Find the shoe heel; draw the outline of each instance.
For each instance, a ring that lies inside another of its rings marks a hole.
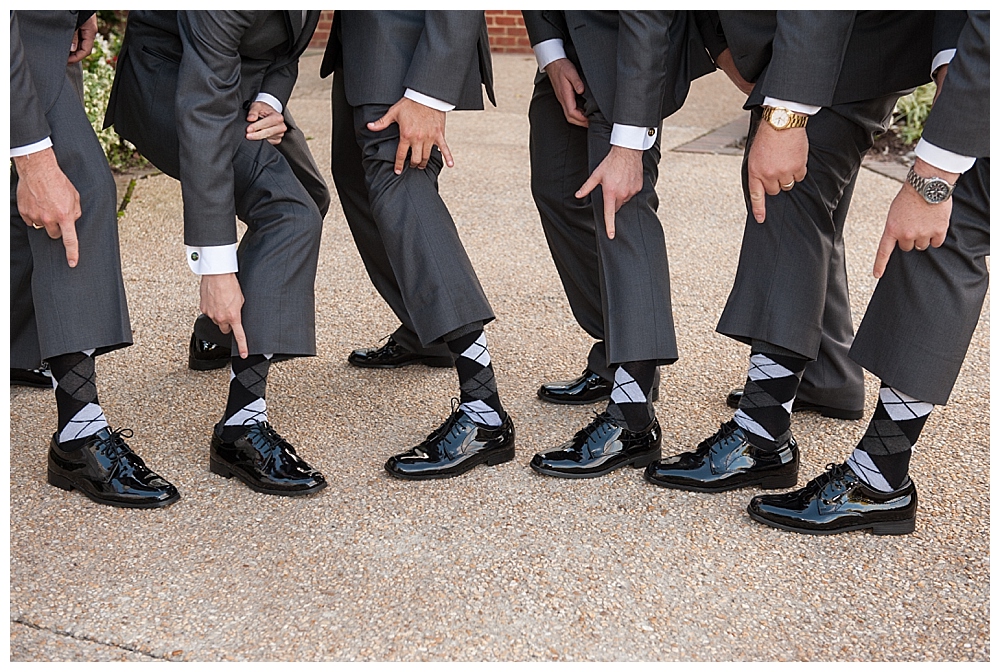
[[[797,486],[797,473],[792,474],[771,476],[761,481],[759,487],[766,490],[791,488]]]
[[[491,455],[486,460],[487,466],[495,466],[513,460],[515,456],[515,448],[513,444],[502,452]]]
[[[900,535],[912,533],[915,529],[915,517],[905,520],[877,523],[872,526],[872,533],[876,535]]]
[[[47,473],[47,479],[49,484],[53,486],[66,491],[70,491],[74,489],[73,483],[68,478],[59,475],[49,470]]]
[[[210,471],[215,474],[219,475],[225,478],[231,478],[233,475],[232,471],[224,465],[214,460],[210,460]]]
[[[660,460],[662,456],[662,450],[658,450],[655,452],[638,458],[629,465],[635,469],[643,469],[653,462]]]

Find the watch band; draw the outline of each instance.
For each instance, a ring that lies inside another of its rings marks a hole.
[[[928,203],[934,205],[939,204],[950,198],[956,186],[938,177],[934,177],[924,178],[916,173],[913,166],[911,166],[906,177],[906,183],[913,187],[924,199]]]
[[[768,122],[776,130],[783,130],[795,128],[804,128],[808,120],[808,115],[798,113],[783,107],[773,107],[766,104],[763,108],[762,116],[763,120]]]

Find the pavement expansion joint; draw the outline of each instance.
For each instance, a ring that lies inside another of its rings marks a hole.
[[[10,623],[24,626],[34,630],[52,635],[69,638],[73,640],[95,644],[145,656],[153,660],[158,660],[167,661],[171,659],[167,657],[153,654],[127,645],[104,641],[84,635],[75,634],[65,631],[51,628],[47,628],[19,618],[13,618]]]

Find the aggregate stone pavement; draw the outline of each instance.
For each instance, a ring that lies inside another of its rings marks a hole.
[[[112,509],[45,484],[45,452],[56,418],[51,391],[10,388],[10,659],[14,661],[92,660],[686,660],[989,660],[989,299],[950,404],[931,415],[911,464],[921,498],[916,533],[899,538],[852,533],[831,537],[800,536],[757,525],[744,512],[754,489],[713,496],[657,489],[630,468],[593,480],[565,481],[538,476],[527,465],[531,455],[571,437],[599,408],[546,406],[534,396],[539,382],[579,374],[590,342],[569,311],[530,197],[527,111],[534,68],[531,57],[497,55],[497,109],[449,114],[448,137],[457,165],[443,175],[440,186],[498,318],[486,328],[503,400],[518,426],[517,459],[446,481],[414,483],[390,479],[381,467],[388,456],[418,442],[446,416],[457,387],[454,371],[415,366],[387,372],[349,368],[346,353],[390,334],[397,323],[368,280],[336,199],[326,221],[317,283],[318,357],[273,366],[268,398],[271,421],[331,482],[326,491],[300,500],[266,496],[208,472],[208,436],[224,405],[228,371],[197,373],[186,369],[186,348],[198,301],[197,283],[183,260],[180,189],[162,174],[140,180],[121,224],[121,246],[136,345],[98,360],[100,399],[112,424],[133,427],[132,447],[182,491],[182,501],[159,512]],[[680,361],[665,370],[658,408],[666,455],[691,448],[729,417],[723,396],[744,378],[748,349],[713,332],[735,270],[745,213],[740,190],[740,157],[664,152],[658,190],[669,255]],[[870,270],[886,209],[900,184],[862,170],[846,235],[855,324],[875,286]],[[740,116],[741,97],[720,72],[694,83],[688,105],[663,128],[663,149],[680,146]],[[797,413],[792,426],[803,449],[800,485],[849,453],[867,421],[845,422]],[[307,134],[324,174],[329,176],[329,82],[317,77],[320,54],[309,53],[290,107]],[[872,411],[878,382],[868,376],[868,413]]]

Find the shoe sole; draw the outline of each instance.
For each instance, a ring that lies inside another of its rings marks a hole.
[[[537,466],[529,462],[529,466],[535,471],[540,474],[553,477],[571,479],[583,479],[600,477],[623,467],[630,466],[634,469],[640,469],[644,468],[653,462],[661,459],[662,455],[662,451],[658,450],[654,453],[650,453],[646,455],[637,457],[630,461],[621,463],[609,468],[594,472],[582,474],[574,474],[556,471]]]
[[[210,471],[213,473],[228,479],[234,477],[256,492],[263,494],[292,497],[313,494],[327,487],[327,482],[323,482],[317,485],[307,489],[291,491],[271,489],[259,486],[247,480],[240,472],[236,471],[221,463],[210,459]]]
[[[827,536],[840,533],[861,530],[869,530],[876,535],[903,535],[912,533],[915,529],[915,517],[907,520],[875,523],[866,523],[829,530],[804,529],[775,522],[752,512],[748,506],[747,513],[752,519],[758,522],[771,527],[799,533],[817,536]]]
[[[395,369],[417,364],[421,364],[435,368],[454,368],[454,362],[449,358],[445,358],[425,357],[427,358],[411,360],[403,363],[385,364],[370,364],[353,362],[349,359],[347,360],[349,364],[358,368],[375,369]]]
[[[189,356],[188,368],[197,371],[206,371],[220,369],[225,367],[230,364],[231,358],[208,360],[199,360]]]
[[[127,503],[118,501],[102,499],[83,489],[77,488],[71,480],[48,470],[47,477],[48,484],[65,491],[71,491],[76,490],[95,503],[121,508],[148,509],[163,508],[172,504],[180,499],[179,493],[172,497],[165,500],[148,503]]]
[[[742,482],[738,484],[727,484],[720,486],[700,486],[662,482],[651,479],[648,475],[644,473],[644,479],[655,486],[679,490],[704,493],[719,493],[749,487],[758,487],[765,490],[787,489],[797,486],[797,472],[793,477],[781,476],[764,477],[750,482]]]
[[[29,387],[39,389],[52,389],[52,385],[51,382],[47,383],[38,382],[38,383],[23,381],[19,381],[11,380],[10,383],[11,386]]]
[[[567,400],[558,400],[544,396],[538,390],[537,394],[538,398],[545,402],[560,405],[569,405],[574,406],[595,404],[604,401],[610,400],[610,394],[591,400],[583,401]],[[650,396],[652,402],[657,402],[659,398],[658,388],[654,388]]]
[[[462,465],[461,470],[452,473],[422,474],[402,474],[388,470],[384,470],[391,476],[403,480],[432,480],[456,477],[464,474],[481,464],[488,466],[496,466],[513,460],[515,456],[515,448],[513,442],[509,447],[500,452],[493,453],[478,460],[472,460]]]

